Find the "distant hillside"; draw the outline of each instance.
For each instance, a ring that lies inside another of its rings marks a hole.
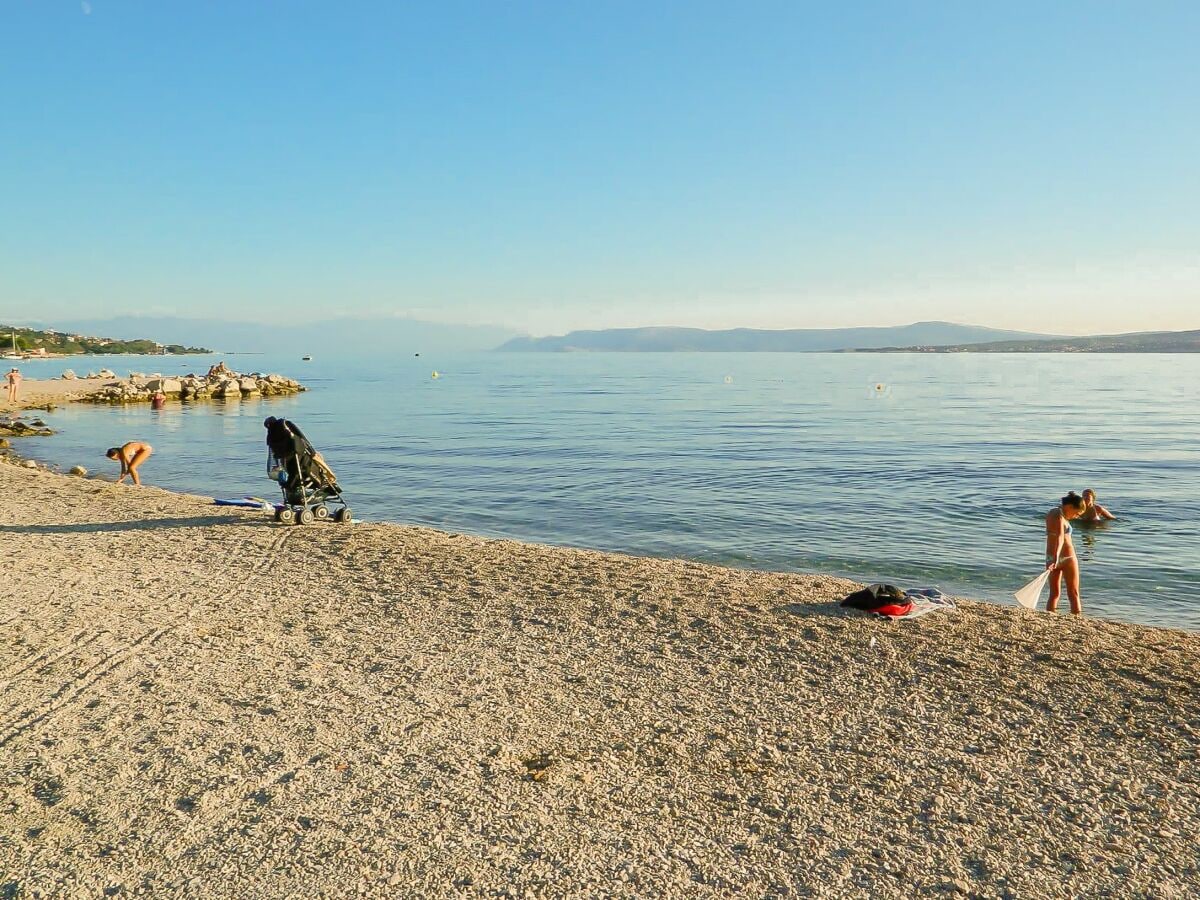
[[[943,345],[1010,340],[1025,341],[1049,338],[1057,336],[940,322],[924,322],[905,326],[832,329],[801,329],[779,330],[739,329],[713,331],[693,328],[660,327],[575,331],[563,336],[537,338],[523,337],[510,340],[499,348],[503,351],[546,352],[584,351],[657,352],[703,351],[710,352],[813,352],[892,347],[903,345]]]
[[[60,326],[127,336],[154,334],[161,340],[201,344],[234,353],[293,352],[298,354],[411,353],[417,352],[489,350],[515,334],[512,329],[490,326],[467,326],[428,322],[400,317],[340,318],[297,324],[284,317],[277,323],[266,323],[162,317],[127,316],[103,320],[84,320],[68,322]]]
[[[14,348],[21,353],[30,353],[42,350],[50,354],[78,355],[83,354],[159,354],[164,352],[179,354],[211,352],[204,348],[185,346],[181,344],[163,344],[145,338],[123,339],[90,336],[75,332],[4,325],[0,325],[0,352],[11,352]]]
[[[1200,352],[1200,330],[1170,332],[1149,332],[1083,337],[1034,340],[1004,340],[943,346],[861,347],[852,352],[934,352],[940,353],[963,352],[986,353],[1185,353]]]

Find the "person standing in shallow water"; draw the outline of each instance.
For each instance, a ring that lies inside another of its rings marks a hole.
[[[110,448],[106,453],[107,458],[121,462],[121,473],[116,483],[121,483],[128,474],[132,481],[136,486],[141,484],[138,469],[152,453],[153,449],[149,444],[139,441],[131,441],[118,448]]]
[[[1046,567],[1050,572],[1050,592],[1046,607],[1047,613],[1056,611],[1064,579],[1072,615],[1082,615],[1078,559],[1073,546],[1071,520],[1080,517],[1086,509],[1086,503],[1082,496],[1072,491],[1061,499],[1060,506],[1050,511],[1045,518],[1046,528]]]

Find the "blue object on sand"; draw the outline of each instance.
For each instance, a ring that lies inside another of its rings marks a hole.
[[[214,504],[220,506],[228,506],[249,508],[256,509],[268,509],[271,505],[263,501],[250,498],[230,499],[214,498]]]

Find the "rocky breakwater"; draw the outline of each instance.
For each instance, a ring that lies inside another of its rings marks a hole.
[[[216,399],[235,401],[250,398],[279,396],[295,394],[307,389],[297,381],[279,374],[249,373],[245,374],[232,371],[222,363],[203,375],[190,374],[180,377],[132,377],[128,380],[108,383],[101,388],[80,398],[86,402],[123,404],[128,403],[151,402],[160,392],[166,400],[185,401]]]

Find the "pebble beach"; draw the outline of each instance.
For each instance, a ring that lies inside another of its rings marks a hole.
[[[393,525],[278,526],[265,514],[212,507],[211,500],[0,464],[0,634],[0,895],[15,897],[772,896],[889,897],[1193,897],[1200,885],[1199,637],[1190,633],[1042,614],[959,599],[956,610],[893,623],[838,608],[855,583],[821,575],[778,574],[486,539]]]

